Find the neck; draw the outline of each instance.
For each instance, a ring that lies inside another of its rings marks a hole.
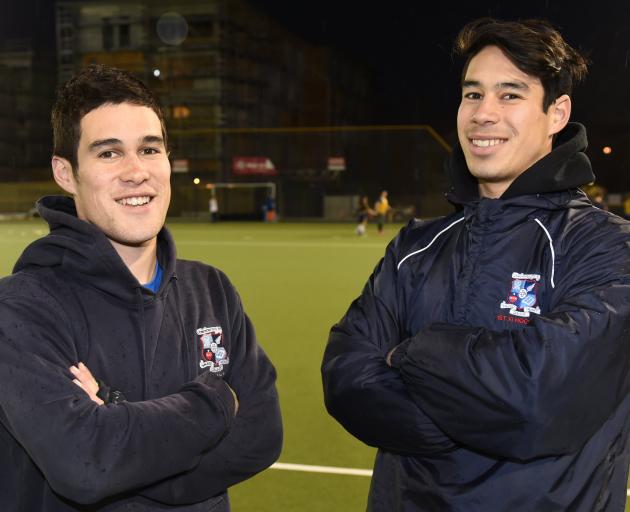
[[[479,179],[479,196],[487,198],[494,198],[493,199],[501,197],[503,194],[509,187],[511,183],[500,183],[484,182]]]
[[[155,268],[157,257],[157,237],[146,243],[140,246],[129,246],[110,240],[116,251],[139,283],[144,284],[150,282],[154,275]]]

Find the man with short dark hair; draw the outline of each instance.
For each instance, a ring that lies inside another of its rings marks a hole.
[[[586,74],[586,61],[545,21],[513,22],[482,18],[462,28],[455,47],[465,61],[457,123],[459,143],[446,165],[451,184],[448,196],[457,209],[451,216],[425,221],[411,221],[393,240],[362,293],[331,332],[322,366],[325,400],[329,412],[351,433],[366,443],[379,448],[367,508],[374,511],[454,511],[479,512],[624,511],[630,453],[630,223],[593,206],[579,187],[595,180],[585,151],[586,137],[584,126],[570,122],[572,86]]]
[[[267,468],[280,454],[282,432],[274,368],[259,345],[237,293],[223,272],[201,263],[177,259],[173,240],[164,223],[170,199],[170,169],[166,131],[159,103],[143,83],[124,71],[96,65],[85,69],[60,88],[53,112],[54,153],[52,164],[54,179],[70,196],[49,196],[38,201],[38,212],[50,224],[51,233],[29,245],[16,264],[13,274],[0,282],[0,510],[34,512],[179,510],[192,512],[229,510],[227,488]]]

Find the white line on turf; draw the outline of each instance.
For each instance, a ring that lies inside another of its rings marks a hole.
[[[270,467],[273,469],[308,472],[349,475],[362,476],[372,476],[372,470],[338,467],[323,466],[283,463],[275,463]]]
[[[334,474],[352,475],[361,476],[372,476],[372,470],[338,467],[307,465],[300,464],[282,463],[277,462],[270,467],[274,469],[294,471],[310,472]],[[627,496],[630,496],[630,488],[627,491]]]

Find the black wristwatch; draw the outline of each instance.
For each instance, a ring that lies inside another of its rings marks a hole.
[[[127,401],[125,395],[120,391],[112,389],[108,386],[101,380],[97,380],[99,388],[97,395],[105,404],[116,404]]]

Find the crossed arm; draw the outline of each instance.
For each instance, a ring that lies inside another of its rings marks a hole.
[[[628,243],[621,236],[618,245],[602,250],[593,242],[590,255],[584,250],[574,252],[578,260],[567,268],[581,268],[582,272],[560,283],[555,292],[558,298],[548,314],[536,317],[527,328],[513,331],[440,323],[433,323],[407,339],[398,326],[402,324],[396,283],[395,258],[390,247],[359,298],[351,306],[345,317],[332,329],[322,367],[326,405],[333,416],[351,433],[368,444],[384,449],[414,455],[461,446],[495,456],[523,460],[541,456],[559,455],[577,450],[614,412],[630,393],[628,374],[630,364],[630,287]]]
[[[412,455],[432,454],[455,449],[456,443],[438,427],[413,398],[399,372],[387,365],[386,356],[392,345],[397,343],[402,338],[395,280],[390,278],[394,272],[393,244],[389,246],[385,257],[378,265],[359,298],[352,304],[343,319],[332,328],[322,363],[322,373],[325,403],[328,410],[350,433],[365,443],[385,450]]]
[[[271,464],[279,454],[282,435],[274,368],[256,342],[250,324],[240,308],[236,315],[234,336],[243,339],[239,349],[233,352],[230,365],[240,369],[225,380],[204,372],[174,394],[146,401],[103,404],[97,395],[98,387],[88,368],[78,362],[68,374],[69,361],[78,361],[71,321],[66,317],[63,306],[34,283],[20,281],[14,288],[4,287],[0,302],[0,420],[43,473],[44,477],[57,493],[77,503],[93,503],[129,493],[140,494],[163,503],[180,504],[199,502],[226,490],[228,486],[245,479]]]
[[[68,369],[74,377],[73,382],[87,393],[88,396],[92,401],[98,405],[104,405],[104,400],[99,397],[99,384],[92,374],[88,367],[80,361],[77,366],[73,365]],[[238,412],[239,404],[237,396],[233,389],[226,382],[226,385],[233,395],[235,406],[235,416]]]

